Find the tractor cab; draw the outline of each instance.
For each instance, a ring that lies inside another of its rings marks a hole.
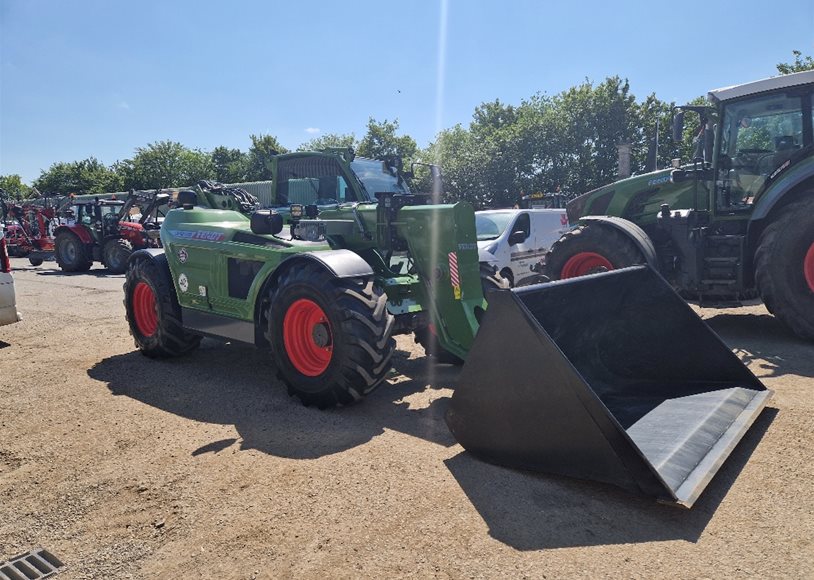
[[[771,182],[805,150],[810,151],[812,144],[811,88],[807,92],[793,91],[754,96],[723,103],[717,139],[718,154],[715,160],[716,179],[715,194],[716,210],[721,212],[748,211]]]
[[[706,124],[706,134],[714,134],[714,147],[707,147],[708,153],[703,156],[705,162],[711,162],[712,171],[708,171],[709,163],[700,164],[692,171],[678,171],[672,176],[677,181],[692,178],[704,183],[699,184],[705,192],[697,191],[693,209],[710,212],[719,219],[742,220],[744,214],[748,215],[782,174],[798,162],[810,157],[814,140],[812,128],[812,99],[814,71],[778,77],[711,91],[708,96],[715,108],[708,120],[702,112],[702,126]],[[679,141],[683,128],[683,114],[675,117],[674,137]],[[686,107],[691,111],[701,107]]]
[[[73,204],[73,209],[75,224],[85,225],[97,243],[100,243],[106,238],[117,234],[120,217],[120,212],[125,202],[118,200],[96,200],[92,201]]]

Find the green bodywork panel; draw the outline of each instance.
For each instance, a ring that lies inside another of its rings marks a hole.
[[[237,211],[195,208],[189,210],[177,209],[170,211],[162,224],[161,238],[170,267],[179,302],[182,307],[192,308],[247,321],[253,321],[256,303],[264,281],[283,260],[301,252],[330,249],[327,243],[291,242],[272,236],[257,236],[251,232],[249,217]],[[240,261],[246,266],[254,262],[260,267],[245,297],[230,296],[228,276],[230,258]],[[261,245],[234,240],[239,233],[258,241],[264,239],[270,245]]]
[[[799,184],[814,177],[814,156],[809,156],[794,164],[784,171],[778,174],[776,179],[775,179],[755,197],[752,218],[756,220],[764,218],[768,215],[771,210],[784,194]]]
[[[623,217],[646,229],[650,225],[655,224],[662,204],[668,204],[671,209],[689,209],[695,207],[697,194],[698,203],[705,207],[709,194],[704,182],[698,182],[698,191],[696,195],[696,181],[691,179],[673,183],[671,176],[673,168],[636,176],[603,186],[584,195],[588,200],[580,216],[591,215],[609,215]],[[611,196],[610,203],[603,207],[608,199],[604,196]]]

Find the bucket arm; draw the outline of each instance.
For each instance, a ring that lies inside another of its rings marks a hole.
[[[421,302],[429,312],[433,327],[442,347],[462,359],[466,358],[479,326],[479,319],[485,308],[484,296],[481,282],[476,239],[474,210],[468,203],[460,202],[453,205],[429,205],[407,206],[400,209],[394,226],[396,236],[404,240],[419,278],[424,296]]]

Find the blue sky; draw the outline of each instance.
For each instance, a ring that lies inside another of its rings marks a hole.
[[[789,0],[779,5],[749,0],[733,2],[664,2],[425,0],[394,2],[368,0],[226,1],[0,0],[0,174],[18,173],[28,183],[55,162],[96,157],[107,164],[132,156],[135,148],[167,138],[204,151],[222,145],[248,150],[250,134],[272,133],[290,148],[326,132],[363,134],[368,118],[399,120],[402,130],[424,146],[432,141],[438,129],[469,122],[477,104],[495,99],[514,104],[538,92],[555,94],[588,79],[598,82],[611,75],[626,77],[639,100],[652,93],[665,100],[683,102],[714,88],[772,76],[777,62],[791,61],[793,48],[814,55],[814,0]]]

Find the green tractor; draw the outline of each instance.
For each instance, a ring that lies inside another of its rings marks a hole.
[[[682,106],[674,117],[674,139],[681,139],[685,111],[700,115],[700,131],[697,137],[696,157],[692,163],[625,179],[584,194],[566,205],[571,228],[552,248],[547,258],[547,276],[557,280],[644,263],[656,268],[684,298],[709,306],[731,307],[762,299],[768,310],[802,338],[814,340],[814,128],[812,124],[812,101],[814,93],[814,70],[711,91],[709,107]]]
[[[763,408],[770,393],[653,271],[642,267],[510,291],[477,250],[474,209],[467,203],[433,204],[432,195],[412,194],[397,161],[358,159],[348,150],[280,155],[271,161],[275,208],[257,209],[226,187],[208,184],[178,194],[177,207],[167,213],[160,230],[163,247],[134,251],[129,261],[124,287],[126,316],[138,349],[147,357],[171,357],[193,352],[204,336],[247,343],[269,351],[280,379],[303,404],[323,408],[351,404],[373,391],[388,376],[397,334],[414,334],[430,353],[466,361],[447,414],[449,428],[465,448],[489,462],[604,481],[688,508]],[[574,324],[575,310],[588,303],[608,315]],[[663,328],[682,326],[688,348],[676,350]],[[637,333],[619,332],[619,324],[638,324]],[[646,348],[630,345],[625,337],[645,338]],[[620,296],[637,308],[615,308]],[[694,358],[696,345],[703,345],[706,355]],[[434,182],[441,176],[437,168],[430,167]],[[630,299],[634,289],[642,299]]]

